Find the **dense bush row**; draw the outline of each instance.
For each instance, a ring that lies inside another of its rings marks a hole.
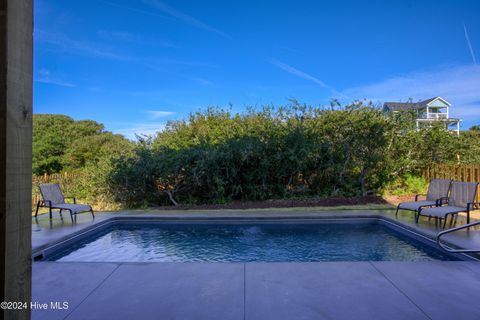
[[[345,107],[334,105],[328,108],[315,108],[296,103],[277,109],[267,107],[260,110],[251,109],[242,114],[233,114],[224,110],[212,108],[190,115],[189,119],[170,123],[155,138],[139,141],[134,156],[118,158],[115,162],[108,181],[111,190],[115,190],[116,200],[128,206],[180,203],[221,203],[233,200],[258,200],[289,197],[354,196],[380,193],[434,162],[479,161],[480,131],[473,130],[458,137],[446,132],[443,127],[434,127],[417,132],[414,126],[414,115],[409,113],[386,115],[371,104],[357,102]]]
[[[234,200],[258,200],[278,198],[299,198],[377,194],[398,189],[420,188],[423,182],[416,177],[421,169],[435,163],[480,162],[480,130],[473,128],[458,137],[436,126],[417,132],[414,126],[414,114],[404,113],[386,115],[370,103],[358,102],[342,107],[335,103],[326,108],[305,106],[294,102],[290,105],[279,108],[248,109],[242,114],[211,108],[190,115],[188,119],[168,123],[165,129],[154,137],[140,139],[135,143],[104,131],[102,126],[94,122],[77,122],[62,116],[51,116],[36,117],[34,140],[34,173],[53,172],[67,169],[80,175],[74,191],[80,197],[94,203],[114,203],[129,207],[167,204],[222,203]]]

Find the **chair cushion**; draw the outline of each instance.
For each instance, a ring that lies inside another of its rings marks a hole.
[[[75,214],[92,210],[91,206],[90,205],[82,204],[56,204],[51,206],[53,207],[52,208],[68,210],[71,210],[72,213]]]
[[[418,211],[421,207],[432,206],[436,205],[436,202],[434,201],[418,201],[414,202],[408,202],[400,203],[399,208],[402,209],[414,211]]]
[[[466,208],[462,207],[450,206],[442,206],[440,207],[426,208],[422,210],[421,209],[420,215],[426,216],[439,217],[444,218],[446,214],[452,213],[465,212],[466,212]]]

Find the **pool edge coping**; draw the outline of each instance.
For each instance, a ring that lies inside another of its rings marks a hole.
[[[106,228],[119,222],[147,222],[151,221],[162,222],[180,222],[184,223],[195,222],[256,222],[261,221],[265,222],[294,221],[307,221],[311,222],[328,220],[332,221],[353,220],[374,220],[382,224],[386,224],[390,227],[398,232],[405,234],[427,245],[429,245],[445,253],[464,261],[480,261],[479,256],[468,254],[449,254],[437,246],[435,237],[392,218],[377,214],[348,214],[340,216],[319,216],[315,217],[309,216],[284,217],[280,216],[274,217],[161,217],[149,215],[139,216],[117,216],[111,217],[94,224],[81,229],[32,249],[32,261],[41,262],[51,253],[76,241]],[[454,244],[444,240],[445,245],[450,248],[459,248]]]

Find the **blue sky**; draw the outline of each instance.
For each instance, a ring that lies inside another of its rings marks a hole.
[[[327,104],[333,97],[345,102],[366,98],[377,102],[413,99],[418,100],[440,95],[452,103],[451,114],[463,118],[463,130],[480,121],[480,1],[301,1],[231,1],[85,0],[36,0],[35,7],[34,113],[65,113],[76,119],[91,119],[104,123],[107,129],[133,138],[135,133],[151,134],[161,129],[168,120],[184,118],[188,113],[210,106],[233,106],[233,111],[241,111],[246,106],[276,105],[287,104],[289,99],[316,105]]]

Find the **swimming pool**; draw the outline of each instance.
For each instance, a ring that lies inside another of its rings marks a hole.
[[[51,261],[112,262],[309,262],[332,261],[414,261],[457,260],[456,258],[414,237],[407,232],[402,232],[386,223],[371,221],[342,222],[338,221],[328,222],[246,222],[161,223],[125,223],[113,224],[69,244],[60,249],[53,250],[44,258]]]

